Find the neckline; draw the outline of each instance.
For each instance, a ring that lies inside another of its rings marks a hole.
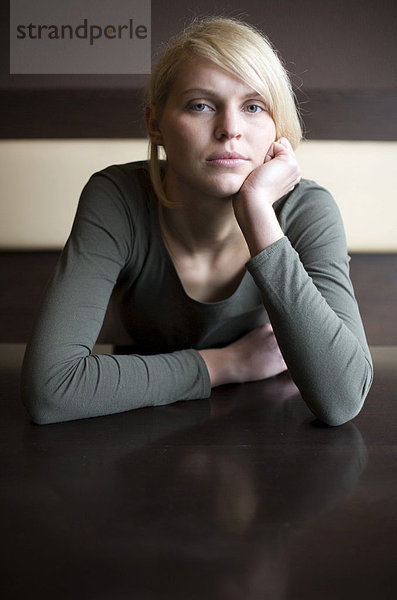
[[[150,196],[150,205],[152,216],[152,220],[155,226],[155,232],[159,250],[169,266],[177,282],[181,292],[188,301],[198,306],[209,307],[218,307],[223,305],[232,303],[240,295],[248,276],[248,272],[246,269],[237,287],[231,295],[221,300],[213,302],[204,302],[196,299],[188,294],[179,275],[165,242],[163,236],[159,219],[159,201],[153,190]]]

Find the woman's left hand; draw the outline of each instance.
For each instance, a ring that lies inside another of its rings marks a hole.
[[[287,193],[293,190],[294,186],[301,180],[301,171],[294,152],[290,143],[286,138],[281,138],[272,144],[268,151],[263,164],[254,169],[246,179],[243,184],[239,192],[238,196],[242,195],[245,199],[257,196],[263,201],[264,199],[271,205],[277,200]]]
[[[291,145],[286,138],[282,138],[272,144],[265,158],[264,163],[253,170],[246,179],[239,191],[233,199],[233,207],[236,218],[246,240],[252,256],[258,253],[279,239],[284,235],[273,209],[273,204],[284,195],[292,190],[301,178],[300,168]]]

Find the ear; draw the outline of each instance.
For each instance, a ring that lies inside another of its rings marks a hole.
[[[153,104],[148,104],[145,109],[145,120],[148,133],[150,139],[152,143],[159,145],[163,145],[163,137],[159,125],[158,121],[156,117],[155,108]]]

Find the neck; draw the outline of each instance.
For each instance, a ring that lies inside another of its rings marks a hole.
[[[223,248],[228,244],[242,244],[245,240],[235,217],[232,202],[232,197],[226,198],[211,197],[201,193],[195,193],[191,190],[180,190],[173,186],[167,186],[167,180],[165,187],[168,197],[177,204],[173,209],[159,205],[160,222],[164,236],[181,246],[189,253],[208,251],[213,252]]]
[[[228,244],[235,243],[239,244],[245,240],[235,218],[231,199],[213,200],[211,204],[201,198],[193,203],[186,202],[174,208],[169,208],[159,205],[160,221],[163,233],[167,239],[172,238],[173,242],[183,247],[185,251],[192,254],[200,252],[220,250]]]

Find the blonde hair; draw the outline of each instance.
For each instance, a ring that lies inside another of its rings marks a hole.
[[[176,78],[179,66],[183,61],[194,58],[204,58],[242,80],[263,97],[276,128],[276,138],[286,137],[295,149],[302,137],[302,130],[289,77],[276,52],[267,38],[256,28],[236,19],[220,17],[210,17],[194,22],[180,34],[170,40],[152,72],[148,88],[147,101],[154,107],[156,119],[160,119],[170,92]],[[150,171],[153,187],[161,202],[168,206],[172,206],[172,202],[167,199],[163,188],[160,167],[160,149],[157,144],[150,142],[149,153]]]

